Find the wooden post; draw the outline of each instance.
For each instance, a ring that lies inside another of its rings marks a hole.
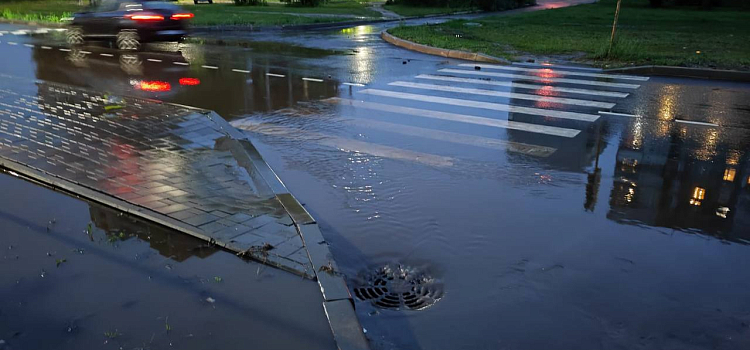
[[[610,42],[609,47],[607,54],[607,58],[608,57],[610,56],[613,45],[615,38],[616,29],[619,16],[619,14],[621,6],[621,1],[623,0],[618,0],[617,3],[612,30]]]

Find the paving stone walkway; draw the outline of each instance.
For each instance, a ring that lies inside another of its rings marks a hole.
[[[178,222],[184,231],[253,259],[312,278],[315,274],[303,241],[284,205],[251,166],[238,162],[227,123],[212,112],[140,99],[111,96],[37,81],[37,95],[13,92],[11,81],[0,82],[0,162],[23,166],[75,184],[130,204],[139,211],[169,218],[168,222]]]

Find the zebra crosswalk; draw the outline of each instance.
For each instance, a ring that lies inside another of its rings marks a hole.
[[[452,144],[458,147],[472,147],[544,158],[551,157],[570,140],[576,140],[603,116],[616,115],[612,110],[620,100],[628,97],[631,91],[638,88],[648,77],[607,74],[595,68],[565,66],[522,64],[503,66],[471,63],[436,69],[433,73],[417,74],[409,78],[362,86],[348,86],[349,96],[342,95],[324,100],[324,105],[333,106],[342,127],[334,128],[332,133],[321,132],[320,126],[313,128],[304,127],[297,128],[254,120],[242,120],[232,123],[237,127],[257,133],[286,138],[300,137],[307,141],[344,150],[355,148],[357,152],[401,160],[408,160],[438,167],[453,166],[462,155],[452,147],[434,147],[429,145]],[[346,137],[347,127],[394,135],[386,137],[374,134],[363,137],[361,132]],[[477,156],[477,152],[466,152],[467,157]],[[307,118],[313,124],[316,119]]]

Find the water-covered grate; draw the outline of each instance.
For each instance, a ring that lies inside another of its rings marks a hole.
[[[442,284],[430,276],[414,268],[402,265],[386,265],[365,276],[359,286],[353,289],[357,298],[364,301],[368,300],[378,307],[392,309],[422,310],[432,305],[442,297]]]

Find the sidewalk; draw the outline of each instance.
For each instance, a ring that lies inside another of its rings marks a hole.
[[[4,79],[0,86],[0,165],[21,174],[80,196],[85,197],[204,240],[248,258],[318,281],[325,300],[324,305],[336,339],[342,349],[367,348],[366,341],[355,315],[348,289],[314,220],[291,195],[247,139],[214,112],[135,98],[118,97],[37,81],[37,95],[14,92],[11,79]]]

